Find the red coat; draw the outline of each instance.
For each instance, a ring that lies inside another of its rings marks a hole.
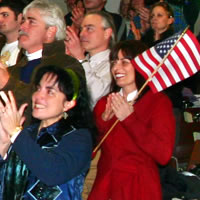
[[[175,133],[175,120],[173,114],[172,105],[167,96],[161,93],[153,94],[150,90],[140,99],[134,104],[134,112],[124,120],[118,123],[104,142],[101,147],[101,156],[98,164],[97,175],[93,188],[89,196],[88,200],[160,200],[162,199],[159,173],[157,165],[165,165],[171,158],[174,145]],[[115,121],[115,117],[106,122],[102,120],[101,115],[105,109],[106,101],[106,97],[103,97],[97,104],[94,110],[97,126],[102,137]]]

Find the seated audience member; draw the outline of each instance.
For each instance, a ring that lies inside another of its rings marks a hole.
[[[27,6],[25,8],[23,12],[23,16],[24,20],[20,27],[19,45],[25,50],[26,57],[17,64],[16,67],[9,68],[9,74],[6,70],[8,69],[1,69],[0,72],[1,81],[0,82],[0,88],[3,89],[8,88],[12,89],[13,85],[20,80],[26,83],[30,83],[32,73],[39,65],[54,64],[60,66],[71,68],[84,77],[84,71],[81,66],[79,62],[75,59],[65,54],[65,49],[64,40],[66,35],[65,32],[65,27],[64,16],[60,8],[55,4],[48,1],[40,0],[34,0]],[[1,73],[5,73],[3,77],[4,81],[2,80]]]
[[[173,11],[169,5],[165,2],[159,2],[155,4],[154,4],[151,9],[150,12],[150,23],[151,27],[150,30],[147,31],[142,38],[142,41],[147,45],[150,47],[151,47],[170,36],[173,35],[174,31],[173,26],[174,20],[174,16]]]
[[[86,14],[81,25],[80,39],[71,27],[67,27],[66,33],[67,37],[65,44],[66,44],[66,52],[74,57],[82,63],[83,68],[85,71],[86,80],[88,89],[90,93],[92,101],[92,107],[94,107],[97,101],[103,96],[107,94],[110,90],[111,79],[109,58],[110,50],[115,42],[115,30],[113,21],[109,14],[101,11],[94,11]],[[88,53],[85,57],[85,50]]]
[[[72,11],[73,13],[74,8],[78,8],[74,10],[76,11],[74,12],[78,12],[79,10],[79,9],[84,8],[83,0],[65,0],[65,2],[67,6],[68,12],[65,16],[66,25],[69,26],[71,26],[73,23],[73,15]],[[74,13],[74,15],[75,14],[77,13]],[[84,10],[83,11],[84,13]]]
[[[15,66],[7,68],[1,65],[0,70],[0,89],[5,91],[12,90],[16,98],[18,104],[21,104],[30,100],[31,85],[29,85],[31,78],[32,72],[37,68],[44,65],[48,64],[52,64],[63,67],[67,68],[71,68],[84,78],[85,78],[84,70],[82,68],[81,64],[75,59],[65,54],[65,47],[63,39],[65,38],[65,25],[64,16],[61,10],[57,5],[46,0],[34,0],[28,5],[26,7],[23,12],[23,16],[24,20],[20,27],[19,45],[24,49],[26,55]],[[29,119],[31,110],[29,106],[26,112],[26,117]],[[27,119],[26,123],[29,121]]]
[[[5,0],[0,3],[0,33],[6,38],[0,38],[5,42],[1,42],[0,51],[1,57],[1,61],[9,67],[15,65],[22,57],[22,50],[20,53],[20,48],[18,44],[19,31],[21,22],[22,22],[22,11],[25,5],[20,1]]]
[[[78,10],[75,8],[76,11],[74,16],[70,19],[73,19],[73,22],[77,28],[79,27],[80,29],[82,21],[82,20],[79,19],[83,19],[84,14],[95,11],[103,11],[111,15],[113,19],[115,26],[118,40],[122,40],[126,39],[126,30],[124,26],[122,18],[119,14],[113,13],[110,12],[105,9],[105,7],[107,0],[94,0],[90,1],[86,0],[83,0],[84,7],[85,9],[85,13],[82,11],[84,10],[78,9]],[[72,23],[69,23],[70,26]],[[73,12],[72,13],[73,15]]]
[[[81,194],[86,173],[89,168],[91,158],[93,125],[92,114],[89,107],[89,101],[85,81],[81,81],[81,78],[73,70],[61,68],[57,66],[44,66],[37,71],[34,81],[35,90],[32,96],[32,116],[39,121],[28,127],[23,129],[21,125],[23,120],[23,111],[26,105],[22,105],[19,110],[16,108],[14,96],[10,90],[7,97],[4,92],[0,92],[1,99],[0,106],[0,155],[4,158],[8,154],[6,159],[1,161],[1,165],[0,169],[1,173],[1,199],[17,200],[22,199],[26,200],[37,199],[41,199],[46,200],[50,199],[61,200],[65,199],[70,200],[81,200]]]
[[[65,15],[65,19],[66,25],[71,25],[72,23],[72,18],[71,20],[72,15],[72,11],[75,6],[75,4],[76,0],[64,0],[65,4],[66,4],[68,13]]]
[[[130,39],[134,38],[138,40],[142,37],[138,35],[140,34],[138,33],[143,34],[148,30],[150,25],[149,22],[149,7],[156,1],[154,0],[153,0],[149,2],[145,0],[131,0],[130,7],[128,11],[128,15],[130,20],[129,39]],[[135,37],[130,37],[130,34],[131,36],[133,31]],[[139,32],[139,33],[136,32],[140,31]]]
[[[138,95],[138,91],[145,82],[144,78],[136,71],[130,60],[145,50],[146,46],[140,41],[126,41],[118,43],[111,51],[110,57],[111,65],[111,70],[115,86],[115,90],[107,96],[98,101],[94,109],[94,115],[96,120],[96,124],[99,131],[99,138],[100,140],[117,120],[119,121],[101,145],[101,156],[97,168],[97,175],[91,192],[89,196],[88,200],[105,200],[109,199],[120,200],[147,200],[145,199],[161,200],[162,198],[160,179],[158,168],[158,164],[163,165],[167,164],[172,155],[174,145],[175,133],[175,122],[173,114],[172,105],[168,97],[161,92],[154,94],[148,87],[144,89],[142,93]]]
[[[96,11],[86,14],[81,25],[80,39],[71,27],[67,27],[66,35],[67,33],[66,47],[67,53],[69,53],[81,62],[85,73],[87,86],[90,93],[91,99],[91,103],[92,109],[98,100],[103,96],[108,94],[110,90],[111,79],[110,66],[109,58],[110,50],[113,46],[116,40],[114,24],[112,19],[109,14],[105,13],[101,11]],[[96,173],[96,164],[98,160],[98,155],[93,160],[91,164],[91,169],[87,176],[83,194],[84,199],[86,199],[92,187]],[[85,57],[85,50],[88,53]]]
[[[132,22],[135,12],[131,7],[131,5],[130,0],[121,0],[120,3],[119,11],[121,16],[123,17],[123,21],[124,25],[126,28],[126,39],[134,39],[134,36],[131,29],[132,27]],[[136,31],[138,30],[135,30],[135,37],[137,37],[137,33]],[[135,25],[134,28],[136,29]]]
[[[120,2],[119,11],[120,15],[124,18],[127,18],[128,10],[130,6],[130,0],[121,0]]]

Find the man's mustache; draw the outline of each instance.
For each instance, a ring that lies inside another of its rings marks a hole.
[[[29,34],[24,31],[20,30],[19,32],[19,36],[23,35],[28,36],[28,35]]]

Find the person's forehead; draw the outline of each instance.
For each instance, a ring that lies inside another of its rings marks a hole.
[[[14,15],[14,11],[9,8],[10,7],[2,6],[4,7],[0,7],[0,12],[3,13],[1,12],[6,12],[13,13]]]
[[[29,8],[25,14],[22,16],[26,18],[30,17],[35,19],[39,19],[42,20],[42,16],[39,9],[35,8]]]
[[[58,84],[57,75],[53,74],[46,72],[48,73],[46,73],[41,77],[40,84],[43,85],[50,87],[58,87]]]
[[[90,25],[98,26],[102,26],[102,17],[98,15],[94,14],[90,14],[92,15],[87,15],[84,19],[82,24],[83,26],[91,24]]]
[[[166,12],[164,13],[168,12],[161,6],[157,6],[153,8],[152,11],[153,12]]]

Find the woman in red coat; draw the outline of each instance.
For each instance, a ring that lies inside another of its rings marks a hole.
[[[162,200],[160,180],[158,169],[158,165],[163,165],[167,164],[171,157],[173,149],[175,136],[175,121],[172,109],[172,105],[167,96],[162,93],[153,94],[147,87],[140,96],[137,95],[138,90],[145,81],[141,75],[135,70],[130,60],[145,50],[146,46],[139,41],[125,41],[117,44],[111,52],[110,58],[111,62],[111,70],[115,83],[118,88],[118,92],[113,92],[107,96],[102,98],[97,104],[94,110],[97,125],[101,139],[118,118],[119,122],[114,128],[101,146],[101,156],[98,163],[97,174],[92,190],[88,199],[91,200]]]

